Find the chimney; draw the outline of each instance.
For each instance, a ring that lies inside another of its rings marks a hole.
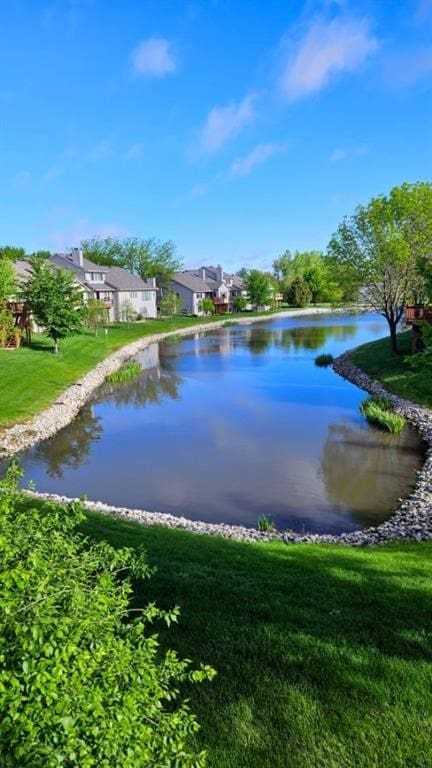
[[[205,280],[206,278],[206,271],[205,267],[202,267],[200,271],[201,273],[201,279]]]
[[[83,266],[83,254],[82,249],[75,247],[70,250],[66,255],[67,258],[74,264],[82,268]]]
[[[146,280],[147,284],[152,287],[155,288],[157,288],[156,282],[156,278],[154,277],[148,277]]]
[[[221,266],[219,264],[216,269],[216,273],[217,281],[219,282],[223,282],[224,277],[223,276],[223,270]]]

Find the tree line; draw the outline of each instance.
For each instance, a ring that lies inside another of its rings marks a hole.
[[[326,251],[285,251],[273,261],[271,273],[242,269],[238,274],[243,277],[251,299],[262,305],[277,289],[289,305],[302,307],[312,303],[329,303],[333,305],[360,304],[376,311],[384,317],[388,324],[392,350],[397,353],[397,328],[407,304],[425,304],[432,301],[432,184],[425,182],[406,183],[392,189],[389,194],[376,196],[365,205],[359,205],[350,216],[345,217],[331,238]]]
[[[350,216],[345,217],[331,238],[326,250],[293,251],[286,250],[273,261],[271,272],[244,268],[239,270],[251,303],[256,307],[276,306],[278,296],[291,306],[302,307],[312,304],[346,305],[359,303],[382,314],[388,323],[392,349],[397,352],[397,328],[407,304],[431,302],[432,298],[432,184],[426,181],[394,187],[387,195],[378,195],[365,205],[359,205]],[[145,279],[154,276],[159,287],[167,289],[173,275],[183,267],[174,243],[169,240],[109,237],[104,239],[92,238],[82,242],[83,253],[89,260],[102,265],[123,267]],[[28,257],[23,248],[4,246],[0,248],[0,305],[13,291],[16,280],[11,262]],[[31,254],[31,264],[42,264],[50,254],[47,250]],[[177,304],[166,289],[164,301],[178,311]],[[244,297],[239,297],[235,309],[244,310],[246,302]],[[40,268],[39,273],[49,282],[45,270]]]

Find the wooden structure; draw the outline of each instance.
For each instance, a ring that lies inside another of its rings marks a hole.
[[[18,330],[7,342],[7,347],[19,347],[21,342],[21,338],[24,337],[27,343],[31,344],[31,331],[32,327],[31,320],[31,311],[23,302],[15,301],[11,301],[7,303],[8,310],[12,313],[14,320],[14,329]]]
[[[405,324],[412,326],[412,349],[413,355],[423,349],[422,333],[421,332],[422,323],[426,322],[427,323],[432,324],[432,306],[416,305],[408,305],[405,309]]]
[[[215,309],[215,314],[225,314],[230,310],[230,305],[228,297],[220,296],[222,297],[213,297],[212,301],[213,301]]]

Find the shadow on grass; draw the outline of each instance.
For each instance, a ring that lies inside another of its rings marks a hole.
[[[176,648],[182,656],[212,664],[219,672],[215,681],[190,692],[193,708],[203,726],[199,742],[210,750],[210,765],[225,768],[261,766],[341,766],[430,766],[430,731],[425,728],[427,711],[432,712],[432,609],[432,546],[401,545],[367,551],[320,546],[248,545],[157,528],[145,528],[92,516],[84,528],[88,534],[117,544],[146,547],[150,562],[159,568],[151,581],[136,586],[137,606],[152,600],[165,607],[177,604],[182,608],[179,626],[161,634],[162,646]]]

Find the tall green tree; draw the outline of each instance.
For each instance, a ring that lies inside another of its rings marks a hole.
[[[329,262],[320,251],[297,251],[293,253],[287,250],[273,262],[273,274],[278,281],[281,290],[288,297],[293,282],[299,280],[307,283],[310,293],[310,301],[315,304],[319,302],[325,302],[338,303],[342,298],[343,293],[336,275]]]
[[[17,246],[3,245],[5,246],[0,246],[0,259],[5,258],[9,259],[13,261],[24,259],[26,255],[25,249]]]
[[[351,217],[345,218],[332,238],[328,247],[329,256],[344,275],[345,280],[357,290],[361,290],[365,302],[386,318],[388,323],[392,350],[397,353],[397,326],[402,317],[405,305],[414,300],[425,299],[426,283],[422,271],[430,258],[432,251],[432,184],[422,182],[417,184],[404,184],[391,190],[390,195],[381,195],[372,199],[366,206],[359,205]]]
[[[32,506],[19,490],[17,469],[14,465],[0,487],[0,605],[0,751],[3,765],[19,768],[103,768],[136,768],[153,767],[202,768],[206,763],[205,755],[194,750],[193,741],[198,725],[187,704],[183,691],[185,685],[211,678],[214,673],[209,667],[194,668],[171,650],[161,650],[156,633],[156,621],[168,625],[177,620],[178,609],[160,610],[151,602],[141,606],[133,605],[133,579],[149,578],[151,571],[143,554],[130,549],[115,549],[104,542],[92,543],[77,531],[85,518],[81,504]]]
[[[17,291],[17,283],[15,273],[11,259],[4,257],[0,257],[0,304],[6,301]]]
[[[270,304],[272,300],[272,287],[270,278],[267,274],[257,269],[253,269],[248,271],[244,279],[245,288],[248,293],[250,302],[256,306],[261,306]]]
[[[177,255],[175,244],[171,241],[162,242],[154,238],[147,239],[131,238],[120,239],[116,238],[109,238],[101,239],[93,238],[82,242],[81,246],[85,257],[96,263],[111,266],[115,265],[123,267],[138,275],[144,280],[150,277],[155,277],[159,288],[167,287],[176,271],[181,271],[182,263]]]
[[[288,289],[287,296],[288,303],[292,306],[302,308],[310,304],[312,297],[312,293],[308,283],[303,277],[300,276],[295,278]]]
[[[28,256],[29,260],[31,258],[48,259],[50,258],[52,254],[49,250],[45,250],[41,249],[33,252]]]
[[[54,341],[54,352],[57,353],[59,340],[78,333],[82,332],[84,311],[82,295],[74,282],[73,274],[65,269],[60,269],[43,260],[36,258],[31,261],[33,273],[29,281],[25,284],[23,292],[25,301],[30,307],[36,321],[44,328],[46,335]]]

